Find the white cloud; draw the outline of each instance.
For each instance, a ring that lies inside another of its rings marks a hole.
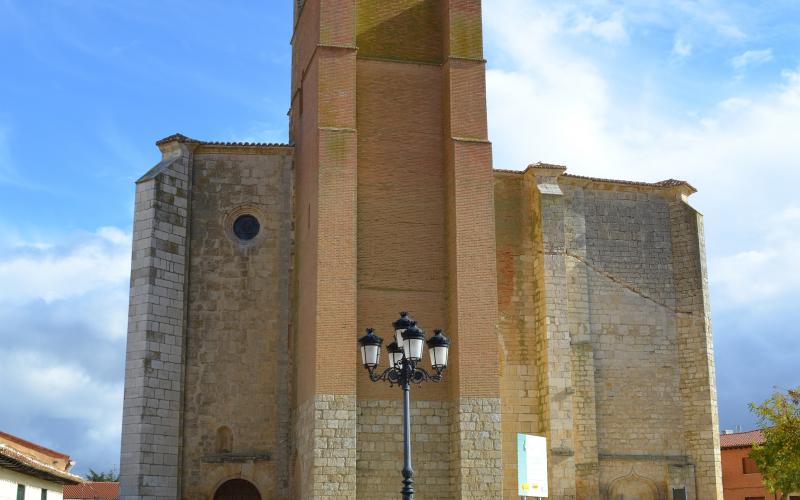
[[[680,35],[676,35],[674,39],[672,50],[672,54],[680,58],[685,58],[691,56],[693,51],[693,47],[691,43],[686,40]]]
[[[761,243],[757,248],[745,250],[721,257],[711,263],[712,286],[715,292],[715,305],[724,309],[746,306],[755,307],[769,307],[776,301],[781,302],[785,297],[800,297],[800,206],[789,206],[766,219],[760,227]]]
[[[669,2],[655,2],[669,16],[681,15],[682,21],[694,24],[700,29],[709,30],[726,39],[741,40],[747,37],[746,33],[740,26],[738,20],[733,12],[734,8],[732,3],[724,0],[673,0]]]
[[[575,57],[559,39],[568,28],[561,12],[548,10],[535,3],[511,0],[494,5],[486,11],[486,24],[490,39],[500,47],[502,57],[510,62],[502,68],[490,69],[487,74],[490,125],[496,153],[496,165],[501,168],[519,168],[538,160],[558,160],[557,155],[548,156],[538,147],[544,144],[558,144],[553,149],[564,151],[571,150],[576,156],[602,146],[590,142],[602,138],[603,121],[608,111],[607,83],[590,59]]]
[[[738,70],[743,69],[749,66],[763,64],[773,60],[773,56],[772,49],[765,49],[761,50],[749,50],[731,59],[731,63],[734,68]]]
[[[14,383],[4,384],[3,401],[16,401],[14,412],[34,414],[41,413],[35,410],[46,408],[49,416],[57,418],[75,418],[88,420],[94,423],[102,422],[108,418],[108,411],[116,411],[121,400],[122,388],[121,384],[104,382],[96,379],[80,365],[37,352],[23,351],[11,351],[4,360],[4,364],[8,369],[4,377],[11,377]]]
[[[122,414],[123,382],[119,379],[108,381],[96,377],[83,366],[57,356],[48,355],[37,352],[0,349],[0,356],[4,368],[4,383],[0,385],[0,400],[13,403],[4,406],[3,416],[4,430],[35,440],[40,433],[46,433],[47,441],[38,441],[85,461],[76,463],[76,472],[86,471],[88,467],[105,470],[118,461]],[[45,418],[46,428],[36,424],[36,419]]]
[[[627,41],[628,35],[624,22],[624,18],[622,10],[617,10],[610,15],[607,19],[599,20],[594,16],[580,11],[573,12],[571,22],[570,31],[579,34],[587,33],[610,42],[614,42]]]
[[[130,270],[131,236],[114,227],[99,228],[96,233],[81,235],[80,240],[67,247],[50,243],[16,244],[17,251],[0,260],[0,303],[20,304],[36,300],[51,302],[80,296],[97,289],[114,289],[128,282]]]
[[[102,227],[92,233],[77,233],[61,238],[32,240],[22,236],[19,228],[4,228],[0,249],[0,363],[5,378],[0,386],[0,401],[14,401],[0,412],[0,427],[69,453],[79,460],[77,471],[85,471],[87,467],[105,470],[118,461],[123,382],[123,363],[127,313],[131,242],[131,234],[114,227]]]
[[[622,90],[619,83],[631,77],[624,68],[607,68],[589,52],[572,50],[562,39],[570,27],[559,13],[543,7],[541,3],[516,0],[487,4],[487,38],[496,42],[494,58],[503,62],[487,72],[490,131],[497,168],[521,168],[537,160],[567,165],[572,173],[626,179],[652,181],[673,177],[688,180],[700,190],[691,200],[706,216],[711,277],[721,294],[714,298],[714,305],[738,304],[745,300],[764,302],[780,296],[800,298],[795,276],[800,276],[800,269],[791,265],[793,257],[800,261],[800,236],[768,237],[757,228],[766,221],[774,221],[772,228],[786,224],[779,210],[795,203],[796,193],[792,187],[800,182],[797,160],[800,156],[800,69],[784,70],[781,81],[746,95],[731,95],[719,88],[716,103],[691,113],[656,106],[665,89],[641,87],[636,95]]]
[[[593,0],[585,3],[530,0],[489,0],[484,3],[488,58],[487,93],[490,131],[496,168],[520,168],[539,160],[567,165],[572,173],[633,180],[687,179],[700,190],[689,202],[704,213],[717,358],[721,421],[745,423],[753,418],[740,408],[764,394],[763,388],[784,382],[796,372],[796,360],[786,354],[797,341],[796,304],[800,303],[800,213],[795,186],[800,182],[800,68],[786,68],[780,79],[753,89],[743,84],[732,86],[701,80],[715,75],[709,67],[700,72],[686,64],[676,76],[667,63],[693,55],[713,58],[745,40],[748,23],[718,0],[651,2]],[[630,44],[615,47],[611,58],[606,47],[575,40],[576,32],[563,14],[564,4],[592,10],[591,15],[602,19],[598,4],[608,13],[623,8]],[[648,32],[675,33],[670,54],[663,53],[663,39],[643,38]],[[742,367],[747,365],[747,384],[742,385]],[[635,52],[625,61],[623,51]]]

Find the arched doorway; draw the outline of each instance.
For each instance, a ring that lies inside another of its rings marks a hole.
[[[248,481],[241,479],[232,479],[222,484],[217,490],[214,495],[214,500],[261,500],[261,497],[256,487]]]
[[[609,490],[609,500],[656,500],[658,497],[658,490],[655,484],[652,480],[639,476],[632,471],[628,476],[619,478],[611,483]]]

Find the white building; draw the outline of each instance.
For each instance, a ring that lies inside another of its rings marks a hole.
[[[82,482],[81,478],[69,472],[73,464],[69,456],[49,449],[9,434],[0,431],[0,500],[63,500],[62,492],[64,485],[77,484]]]

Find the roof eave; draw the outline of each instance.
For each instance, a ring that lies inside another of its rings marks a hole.
[[[155,144],[160,148],[165,145],[173,143],[188,144],[199,146],[216,146],[239,147],[255,147],[286,148],[293,148],[291,144],[280,143],[246,142],[204,141],[190,138],[180,133],[176,133],[159,140]]]
[[[65,472],[61,473],[34,466],[15,459],[6,455],[0,455],[0,467],[31,476],[47,481],[63,485],[68,484],[79,484],[83,481],[81,478]]]

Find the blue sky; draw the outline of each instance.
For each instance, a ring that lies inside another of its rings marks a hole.
[[[69,453],[78,461],[77,470],[106,469],[118,463],[123,366],[134,180],[159,160],[153,141],[177,131],[206,140],[286,141],[292,2],[179,0],[0,0],[0,255],[0,361],[4,374],[0,390],[0,428]],[[484,0],[490,132],[498,168],[520,169],[537,160],[568,165],[571,173],[636,180],[687,179],[700,190],[690,202],[705,215],[721,421],[723,428],[754,427],[746,403],[766,398],[773,389],[800,385],[797,361],[800,350],[800,199],[796,191],[800,176],[800,4],[793,0],[764,2],[647,0]]]

